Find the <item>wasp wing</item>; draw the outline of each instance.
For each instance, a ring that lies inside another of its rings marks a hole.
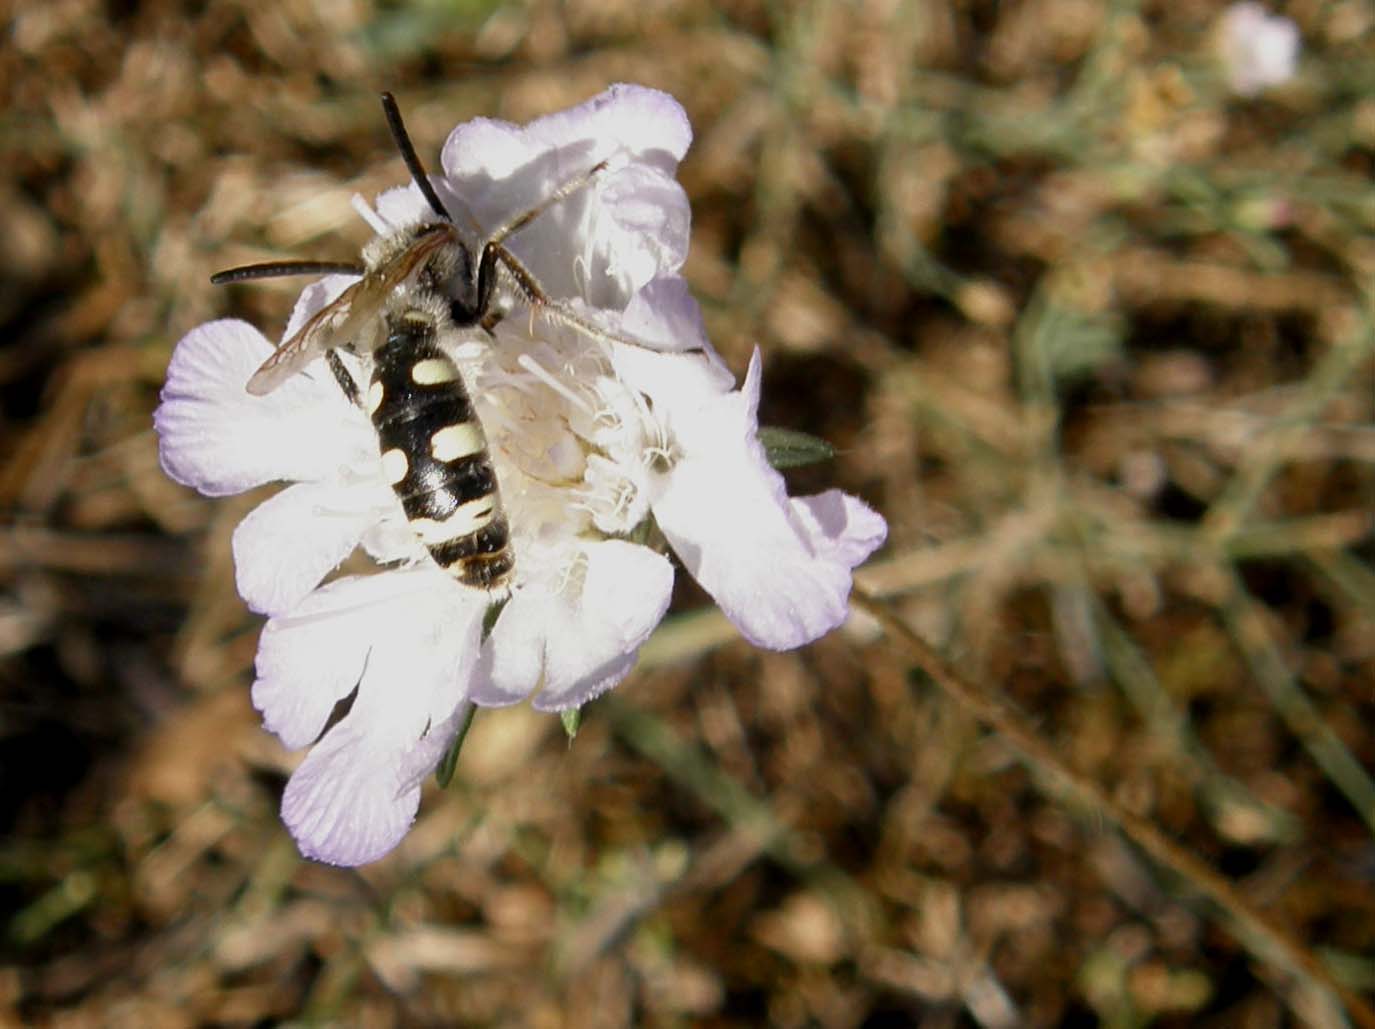
[[[247,391],[254,395],[266,395],[331,349],[364,340],[394,290],[412,281],[434,253],[457,236],[451,226],[441,225],[424,232],[402,251],[345,289],[336,299],[314,314],[291,338],[287,340],[260,366],[247,383]]]
[[[248,382],[246,389],[252,395],[261,396],[270,393],[336,344],[339,329],[346,323],[357,298],[363,291],[366,278],[351,285],[333,301],[316,313],[289,339],[279,346],[255,372]]]

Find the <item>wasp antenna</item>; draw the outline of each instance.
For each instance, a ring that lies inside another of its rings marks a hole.
[[[407,133],[398,105],[390,92],[383,92],[381,96],[382,104],[389,128],[413,180],[435,213],[445,220],[451,222],[452,218],[435,191]]]
[[[348,262],[316,261],[282,261],[241,266],[214,273],[210,280],[213,285],[220,285],[251,280],[302,275],[346,274],[360,276],[367,270],[360,265]]]

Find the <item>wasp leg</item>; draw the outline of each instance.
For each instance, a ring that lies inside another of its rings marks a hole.
[[[605,342],[613,342],[655,352],[666,352],[661,348],[631,337],[609,331],[584,318],[565,303],[546,294],[534,276],[515,255],[499,243],[488,243],[484,249],[479,268],[479,279],[481,284],[483,267],[490,264],[494,268],[498,261],[511,278],[528,303],[546,317],[581,332],[586,336]],[[482,327],[490,331],[505,314],[501,312],[492,312],[482,319]],[[705,353],[700,346],[670,352],[690,354]]]
[[[506,311],[499,309],[491,304],[498,274],[498,263],[523,299],[533,307],[552,308],[559,303],[547,295],[535,277],[514,254],[499,242],[488,242],[484,247],[479,261],[478,280],[478,310],[485,312],[480,321],[481,327],[489,332],[505,317]]]
[[[484,247],[501,243],[508,237],[521,229],[547,210],[576,193],[590,186],[607,167],[610,161],[604,160],[588,170],[563,183],[533,207],[507,221],[491,232]]]
[[[545,293],[535,276],[529,271],[518,257],[499,242],[489,242],[484,248],[479,268],[479,279],[481,280],[484,267],[489,267],[489,290],[495,282],[495,268],[498,261],[514,281],[517,288],[527,302],[544,306],[552,306],[557,303]]]
[[[590,186],[607,166],[608,161],[602,161],[587,171],[565,182],[543,199],[540,203],[503,223],[489,234],[483,246],[479,261],[477,310],[484,313],[480,324],[489,331],[500,320],[502,315],[491,311],[491,300],[496,284],[496,263],[499,258],[516,281],[518,287],[531,303],[550,304],[534,278],[514,256],[502,245],[505,239],[530,223],[547,210],[577,192]]]
[[[326,360],[335,379],[347,399],[356,406],[362,407],[362,395],[360,389],[347,368],[334,350],[330,350],[325,353]]]

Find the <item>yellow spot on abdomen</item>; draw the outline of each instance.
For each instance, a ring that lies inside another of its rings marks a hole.
[[[474,533],[492,521],[496,514],[496,498],[494,494],[460,505],[450,517],[442,521],[426,518],[414,519],[409,523],[411,528],[426,545],[442,544]]]
[[[386,451],[381,457],[384,474],[388,483],[394,485],[399,483],[407,476],[409,469],[409,462],[405,453],[399,449],[394,448]]]
[[[457,367],[450,360],[439,358],[428,358],[416,362],[411,368],[411,378],[418,385],[432,385],[455,381],[460,377]]]
[[[467,422],[448,426],[434,433],[431,439],[431,454],[437,461],[447,462],[476,454],[485,449],[486,443],[481,427],[476,422]]]

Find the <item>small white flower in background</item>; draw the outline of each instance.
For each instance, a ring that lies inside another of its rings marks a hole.
[[[1284,83],[1294,76],[1300,48],[1299,31],[1294,22],[1282,16],[1270,15],[1262,4],[1252,2],[1233,3],[1223,14],[1220,23],[1219,47],[1230,88],[1238,95],[1248,97],[1256,95],[1266,88]]]
[[[376,860],[400,842],[417,811],[421,783],[446,753],[473,705],[505,705],[529,698],[541,711],[573,709],[620,682],[669,605],[675,571],[665,554],[638,541],[650,516],[679,559],[751,642],[774,650],[800,647],[838,626],[846,617],[852,570],[883,542],[887,527],[875,511],[839,491],[791,499],[756,436],[761,363],[756,351],[740,389],[705,337],[700,314],[679,273],[688,246],[689,207],[673,175],[691,139],[685,114],[671,96],[625,85],[523,127],[481,118],[456,128],[443,148],[438,194],[486,228],[531,207],[576,173],[608,160],[607,172],[507,240],[547,292],[611,334],[644,342],[642,348],[599,338],[522,306],[499,322],[489,343],[451,346],[486,433],[511,531],[515,569],[508,596],[464,587],[437,567],[411,528],[385,475],[370,418],[347,400],[321,359],[265,397],[248,395],[244,384],[274,348],[243,321],[217,321],[195,328],[176,347],[155,421],[163,466],[171,477],[208,495],[228,495],[276,480],[292,483],[245,517],[232,539],[238,588],[248,606],[269,617],[260,642],[253,698],[267,725],[289,748],[312,747],[284,792],[283,818],[306,856],[345,866]],[[435,218],[414,185],[383,193],[370,216],[380,231]],[[354,280],[330,275],[304,290],[282,338],[286,339]],[[360,545],[379,567],[374,573],[325,579]],[[336,350],[362,383],[366,363]],[[352,707],[326,731],[332,711],[352,694]]]

